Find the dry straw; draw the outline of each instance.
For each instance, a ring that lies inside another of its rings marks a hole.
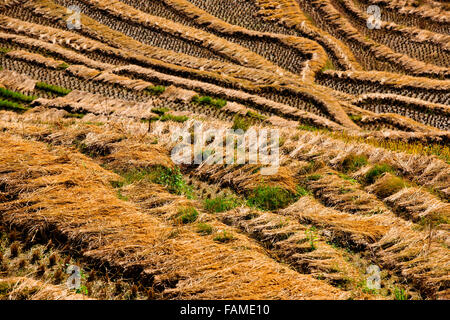
[[[85,157],[58,147],[52,152],[43,144],[2,135],[2,150],[9,150],[0,154],[0,169],[2,180],[11,196],[20,195],[18,199],[0,205],[1,221],[29,231],[31,235],[61,236],[83,257],[99,265],[107,266],[145,285],[155,285],[166,298],[191,299],[322,299],[344,298],[343,292],[307,275],[301,275],[274,261],[260,252],[236,249],[233,244],[220,244],[187,228],[181,228],[178,236],[174,226],[155,216],[139,212],[134,205],[118,200],[108,181],[119,178],[106,171]]]
[[[355,70],[361,70],[361,67],[353,55],[350,49],[343,43],[326,32],[316,27],[312,23],[304,14],[300,9],[298,3],[294,0],[256,0],[257,4],[262,8],[259,12],[265,16],[268,20],[281,23],[290,28],[293,28],[303,34],[308,38],[312,38],[325,48],[328,54],[334,58],[344,69]]]
[[[379,57],[387,61],[391,64],[400,68],[404,71],[419,76],[444,77],[448,77],[450,74],[450,69],[448,68],[440,67],[414,59],[404,54],[394,52],[393,50],[386,46],[377,43],[370,39],[363,37],[353,25],[344,17],[340,13],[330,2],[329,0],[314,0],[309,3],[325,20],[330,26],[336,29],[336,32],[340,32],[349,42],[352,42],[364,49],[372,53],[375,57]]]
[[[9,300],[88,300],[88,298],[82,295],[71,292],[61,286],[57,286],[27,277],[7,277],[9,278],[0,279],[0,286],[2,287],[2,291],[0,297]],[[7,288],[6,292],[3,291],[5,287]]]

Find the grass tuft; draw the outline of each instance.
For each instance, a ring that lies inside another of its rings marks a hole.
[[[159,86],[160,85],[156,86],[150,86],[145,89],[153,95],[159,95],[165,92],[166,88],[163,86]]]
[[[343,159],[341,166],[343,171],[347,173],[352,172],[354,172],[367,165],[368,163],[368,159],[366,155],[362,155],[350,154]]]
[[[172,121],[181,123],[186,122],[189,118],[186,116],[177,116],[170,114],[163,114],[160,118],[159,120],[164,122],[167,121]]]
[[[251,126],[251,122],[247,119],[244,117],[238,115],[234,117],[232,129],[235,130],[243,130],[245,133]]]
[[[197,219],[199,214],[197,210],[195,208],[191,207],[187,207],[185,208],[181,208],[178,212],[178,214],[175,220],[183,224],[186,224],[195,222]]]
[[[262,210],[271,211],[286,207],[295,199],[295,195],[290,192],[279,187],[276,187],[260,185],[253,192],[248,199],[248,205]]]
[[[218,109],[220,109],[226,106],[227,102],[226,100],[218,98],[219,99],[215,99],[209,96],[199,96],[197,95],[193,97],[192,102],[198,104],[205,105],[209,105]]]
[[[390,165],[386,164],[376,164],[367,172],[364,178],[366,183],[370,184],[374,183],[377,179],[379,177],[385,173],[390,172],[388,173],[392,173],[395,171],[394,170]]]
[[[35,86],[36,89],[39,89],[57,94],[63,96],[69,94],[72,90],[64,88],[59,86],[53,85],[48,84],[44,82],[37,82]]]
[[[233,196],[220,196],[222,197],[217,197],[213,199],[205,199],[204,206],[206,210],[212,213],[216,213],[223,212],[233,209],[240,205],[239,199]]]
[[[34,100],[38,98],[35,96],[31,96],[22,94],[22,93],[9,90],[5,88],[0,87],[0,96],[4,97],[5,98],[23,102],[28,103],[32,102]]]
[[[200,234],[204,235],[208,235],[212,234],[213,230],[212,226],[206,223],[199,223],[197,226],[197,232]]]
[[[213,240],[217,242],[224,243],[232,241],[234,238],[235,237],[231,234],[233,233],[227,232],[226,230],[222,230],[224,231],[218,233],[214,238]]]
[[[24,112],[30,109],[29,107],[26,107],[18,103],[7,100],[4,100],[0,99],[0,109],[11,110],[17,112]]]

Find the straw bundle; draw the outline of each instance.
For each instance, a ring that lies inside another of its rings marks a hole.
[[[437,240],[429,242],[425,232],[412,231],[411,224],[390,215],[381,214],[368,217],[355,216],[323,207],[311,197],[304,197],[289,207],[279,212],[284,215],[295,217],[302,221],[313,224],[325,229],[321,233],[332,241],[348,246],[361,249],[366,248],[372,248],[376,261],[381,263],[384,267],[391,268],[401,273],[402,276],[414,282],[420,289],[423,294],[430,297],[435,297],[439,291],[444,291],[448,289],[450,258],[445,250]]]
[[[393,9],[402,14],[411,15],[416,15],[422,18],[426,18],[440,23],[450,23],[450,16],[448,10],[442,5],[437,5],[437,2],[433,2],[433,4],[423,3],[419,6],[413,6],[414,2],[406,2],[402,0],[386,1],[388,0],[374,0],[373,3],[387,5],[388,8]]]
[[[315,0],[309,3],[316,11],[318,15],[323,16],[326,22],[342,34],[349,42],[353,42],[358,46],[367,50],[372,53],[375,57],[379,57],[400,68],[415,75],[421,76],[442,77],[448,77],[450,74],[450,69],[429,64],[419,61],[403,54],[394,52],[389,48],[383,45],[377,43],[360,35],[357,29],[352,26],[347,19],[343,17],[335,7],[331,4],[329,0]]]
[[[290,156],[302,160],[310,161],[313,155],[316,161],[321,160],[329,164],[335,163],[349,154],[362,154],[366,155],[370,163],[380,163],[384,162],[388,163],[404,175],[414,181],[425,186],[429,186],[441,191],[444,197],[449,200],[450,194],[448,189],[450,173],[450,166],[443,161],[434,157],[390,151],[382,148],[378,148],[362,143],[347,142],[331,138],[324,135],[311,133],[303,133],[295,143],[295,150],[290,153]],[[307,154],[310,149],[312,154]],[[319,152],[319,157],[316,156]]]
[[[446,91],[450,90],[450,80],[443,80],[431,79],[423,77],[416,77],[394,73],[378,71],[373,70],[369,72],[363,71],[342,71],[328,70],[324,73],[341,78],[352,80],[367,81],[379,84],[380,86],[389,85],[396,87],[396,88],[411,87],[439,90]]]
[[[211,15],[185,0],[164,0],[164,3],[194,20],[198,25],[207,25],[209,29],[217,31],[221,33],[228,34],[244,35],[258,39],[258,41],[271,40],[275,39],[282,43],[283,43],[309,55],[311,57],[308,61],[308,68],[306,68],[302,71],[301,78],[304,81],[312,81],[315,73],[321,69],[325,65],[327,57],[325,52],[321,46],[315,42],[305,38],[284,35],[265,32],[261,32],[250,30],[234,25],[225,22]],[[282,72],[287,76],[294,76],[290,73]]]
[[[29,78],[28,76],[9,70],[3,69],[5,70],[0,70],[0,79],[2,85],[8,89],[21,92],[29,92],[34,90],[37,81]]]
[[[32,49],[39,49],[43,50],[47,52],[51,52],[58,56],[62,57],[66,62],[72,62],[85,65],[92,68],[98,68],[103,70],[111,68],[113,66],[99,61],[95,61],[83,55],[70,50],[65,49],[59,45],[52,43],[47,42],[25,36],[14,34],[0,32],[0,39],[17,44],[25,48]]]
[[[333,128],[339,130],[340,126],[334,122],[314,114],[272,101],[253,94],[246,93],[246,92],[223,88],[215,85],[194,80],[188,80],[184,78],[169,75],[158,72],[148,68],[144,68],[132,65],[115,68],[114,72],[119,73],[123,72],[138,76],[149,81],[159,80],[160,81],[166,81],[176,86],[209,93],[215,96],[221,96],[250,105],[254,105],[264,110],[266,109],[276,114],[296,120],[305,120],[321,127]],[[333,112],[338,113],[339,109]],[[310,98],[314,97],[312,93]],[[355,127],[354,124],[349,126]]]
[[[105,264],[147,286],[151,285],[167,297],[182,299],[275,299],[298,299],[337,298],[342,297],[342,292],[306,275],[301,275],[275,262],[263,254],[255,251],[242,251],[230,245],[214,243],[210,238],[201,236],[187,228],[181,228],[177,238],[173,236],[174,228],[156,217],[140,213],[135,206],[118,200],[109,186],[108,179],[118,179],[85,157],[62,150],[52,155],[43,144],[29,142],[4,136],[2,149],[9,151],[1,154],[0,170],[11,194],[21,192],[20,199],[0,204],[1,219],[5,222],[42,235],[58,234],[74,247],[79,249],[82,256],[100,264]],[[34,206],[40,207],[39,216],[35,213]],[[21,166],[17,166],[17,161],[21,161]],[[33,171],[33,178],[28,174]],[[18,159],[17,154],[23,155]],[[239,288],[234,284],[239,283]]]
[[[42,55],[29,52],[22,50],[15,50],[8,52],[6,55],[11,58],[25,61],[45,66],[46,67],[54,69],[58,69],[60,66],[64,64],[64,61],[60,60],[56,60],[52,58],[42,56]]]
[[[99,81],[116,84],[127,88],[133,90],[138,91],[142,91],[153,85],[152,83],[145,81],[137,79],[132,79],[122,76],[117,75],[111,72],[103,72],[99,74],[99,75],[95,77],[95,81]]]
[[[337,66],[342,66],[343,69],[356,70],[360,70],[361,68],[350,49],[343,43],[326,32],[313,25],[303,13],[300,9],[298,3],[294,0],[257,0],[256,2],[262,9],[258,12],[265,16],[269,20],[281,23],[290,28],[294,28],[303,35],[316,41],[325,48]]]
[[[67,72],[77,77],[87,80],[91,80],[97,77],[101,72],[98,70],[94,69],[81,65],[71,65],[68,69],[67,67]]]
[[[409,41],[416,42],[426,42],[433,43],[443,48],[443,50],[448,51],[450,50],[450,36],[418,28],[412,27],[408,27],[402,26],[392,22],[381,21],[381,25],[380,26],[382,30],[384,29],[390,33],[394,33],[403,36],[407,37]],[[340,1],[340,5],[344,6],[352,16],[352,18],[357,19],[359,23],[366,24],[366,21],[368,21],[369,15],[365,12],[361,10],[354,2],[348,0]],[[450,23],[450,16],[447,14],[447,18],[449,18]]]
[[[182,89],[172,85],[167,88],[166,89],[163,94],[160,95],[160,99],[163,99],[167,101],[180,101],[184,103],[188,103],[192,101],[193,97],[197,95],[196,91]]]
[[[0,279],[0,286],[2,287],[2,291],[0,294],[0,300],[77,300],[88,300],[85,296],[68,291],[67,289],[27,277],[10,277],[8,278]],[[4,291],[5,287],[9,288]]]
[[[91,113],[98,115],[109,115],[114,113],[116,116],[129,117],[139,119],[148,119],[154,115],[151,111],[154,102],[150,101],[145,103],[128,101],[113,99],[83,91],[74,90],[65,96],[52,99],[47,99],[41,98],[33,101],[33,105],[58,108],[69,108],[72,112]]]

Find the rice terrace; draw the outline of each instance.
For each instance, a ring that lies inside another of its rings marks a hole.
[[[439,0],[0,0],[0,300],[431,300],[450,300],[450,3]]]

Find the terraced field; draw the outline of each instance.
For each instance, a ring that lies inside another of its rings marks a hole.
[[[0,0],[0,299],[394,299],[450,299],[450,7],[444,1],[330,0],[72,0]],[[249,161],[238,164],[212,163],[222,149],[211,150],[220,139],[196,136],[198,128],[215,133],[230,129],[241,129],[233,135],[233,151],[248,134],[261,135],[269,129],[277,132],[278,169],[267,176],[262,172],[270,167],[259,158],[251,163],[253,145],[243,145]],[[381,9],[379,28],[368,28],[371,4]],[[69,283],[71,266],[78,267],[80,283],[75,289]],[[208,140],[205,147],[197,150],[198,139]],[[193,150],[187,162],[180,151]],[[80,29],[67,23],[79,19]],[[80,15],[68,10],[70,6],[78,7]],[[181,150],[179,137],[188,139]],[[379,287],[370,282],[375,274]]]

